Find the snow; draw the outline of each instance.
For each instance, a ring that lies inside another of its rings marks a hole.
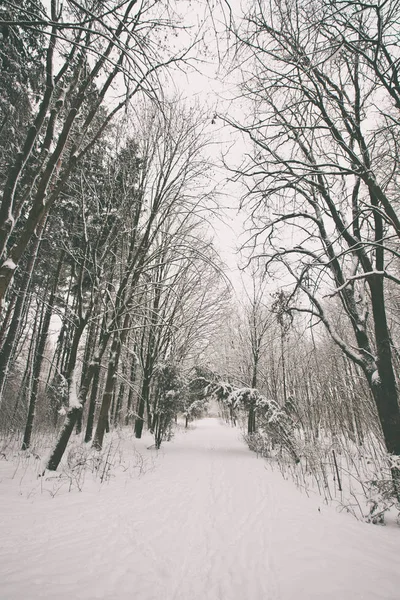
[[[375,370],[372,374],[371,379],[372,385],[378,386],[379,384],[380,386],[381,381],[378,370]]]
[[[138,441],[137,447],[148,460],[154,459],[154,466],[141,476],[120,475],[101,486],[85,486],[82,492],[75,491],[58,495],[41,494],[26,496],[14,480],[2,476],[1,492],[0,597],[5,600],[52,598],[59,600],[126,600],[296,600],[398,600],[400,585],[399,551],[400,532],[398,528],[367,525],[324,505],[319,497],[308,497],[246,448],[238,430],[213,419],[203,419],[185,433],[179,433],[172,442],[164,444],[160,452],[146,449],[150,439]],[[6,461],[0,461],[0,467],[7,468]]]
[[[77,395],[77,382],[76,380],[77,376],[76,369],[75,369],[72,375],[71,381],[69,389],[68,403],[70,408],[80,408],[81,406],[80,402]]]
[[[17,267],[14,261],[10,258],[8,258],[3,262],[2,267],[4,269],[6,269],[10,271],[15,271]]]

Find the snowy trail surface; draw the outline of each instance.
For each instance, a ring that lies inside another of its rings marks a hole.
[[[78,492],[49,498],[45,495],[28,498],[7,495],[0,511],[1,527],[0,552],[0,600],[35,600],[41,598],[56,600],[325,600],[400,600],[400,529],[368,526],[324,506],[319,498],[308,498],[248,450],[240,438],[240,433],[214,419],[205,419],[185,434],[180,434],[159,453],[154,468],[139,478],[118,479],[98,490]]]

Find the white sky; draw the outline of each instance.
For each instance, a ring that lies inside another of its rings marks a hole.
[[[197,101],[204,107],[209,117],[210,126],[208,132],[215,143],[212,150],[215,167],[215,182],[219,188],[219,203],[222,208],[222,220],[213,220],[212,227],[215,232],[214,244],[229,269],[228,274],[238,295],[242,295],[243,287],[247,277],[237,266],[243,262],[238,251],[244,240],[244,213],[238,210],[242,190],[240,185],[225,181],[231,175],[222,165],[222,157],[229,152],[229,162],[240,164],[246,145],[244,138],[218,118],[212,123],[213,117],[240,109],[239,102],[232,103],[231,98],[237,94],[236,82],[233,76],[224,76],[223,71],[229,68],[228,57],[221,68],[219,57],[226,55],[227,45],[221,34],[217,36],[211,25],[208,12],[204,2],[192,2],[190,6],[191,14],[188,20],[194,22],[208,19],[209,23],[206,32],[204,45],[200,43],[197,59],[193,64],[194,68],[183,71],[175,70],[171,87],[182,99],[190,104]],[[215,25],[223,30],[223,15],[214,15]]]

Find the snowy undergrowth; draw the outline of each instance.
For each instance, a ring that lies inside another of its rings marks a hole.
[[[91,448],[90,444],[85,444],[79,435],[68,446],[61,464],[55,473],[44,469],[54,441],[54,436],[43,434],[35,436],[31,448],[26,451],[21,451],[21,439],[5,437],[0,440],[0,485],[8,482],[10,488],[17,494],[29,498],[42,493],[54,497],[68,493],[97,488],[109,483],[118,478],[137,478],[155,467],[156,453],[150,450],[154,439],[146,433],[141,440],[135,439],[131,428],[122,428],[114,431],[108,435],[102,450],[98,451]]]
[[[358,519],[376,524],[395,523],[400,524],[400,505],[395,496],[391,470],[395,465],[392,458],[384,452],[379,441],[374,438],[365,439],[361,447],[347,439],[321,434],[318,439],[306,440],[298,431],[295,440],[295,447],[299,462],[295,462],[290,454],[278,444],[273,445],[268,437],[262,433],[243,435],[251,450],[267,459],[272,468],[277,468],[285,479],[292,479],[298,488],[309,494],[320,494],[325,504],[334,504],[339,511],[346,511]]]

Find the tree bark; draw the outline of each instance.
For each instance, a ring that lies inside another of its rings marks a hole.
[[[45,348],[51,315],[52,310],[50,313],[50,317],[48,317],[49,309],[46,310],[44,303],[40,315],[39,332],[35,351],[32,369],[32,374],[31,378],[32,384],[29,400],[27,418],[25,426],[23,441],[21,450],[27,450],[30,446],[36,409],[36,405],[40,380],[39,379],[44,356],[44,352]]]
[[[85,442],[87,443],[91,441],[93,434],[94,419],[96,407],[96,403],[100,378],[100,365],[98,364],[95,371],[92,382],[88,413],[87,417],[87,421],[85,437]]]
[[[120,421],[122,409],[124,394],[125,396],[125,383],[121,382],[118,393],[116,405],[113,422],[114,426],[118,425]]]
[[[137,410],[137,415],[135,421],[134,431],[136,439],[140,439],[142,434],[144,423],[144,416],[145,408],[147,405],[150,392],[150,386],[151,376],[147,371],[144,375],[141,392],[139,399]]]
[[[248,434],[250,434],[255,433],[256,429],[256,422],[255,417],[256,419],[255,411],[255,407],[251,406],[249,409],[248,416]]]
[[[136,378],[136,367],[135,358],[133,355],[131,359],[130,378],[130,384],[128,396],[127,407],[125,419],[125,425],[128,426],[131,421],[131,417],[133,402],[134,389],[133,388]]]
[[[79,407],[70,407],[67,413],[66,419],[54,449],[47,464],[47,468],[50,470],[56,470],[62,458],[68,443],[71,434],[79,415]],[[100,340],[101,344],[98,352],[96,356],[89,366],[85,379],[81,385],[78,399],[80,404],[82,408],[86,402],[87,397],[92,381],[97,369],[100,370],[101,359],[107,346],[109,338],[109,332],[104,332]]]
[[[118,332],[114,337],[111,347],[108,365],[105,388],[103,394],[102,401],[95,434],[92,446],[98,450],[102,450],[104,435],[109,425],[109,412],[114,390],[116,375],[118,364],[120,348],[120,342]]]
[[[97,333],[96,328],[96,323],[94,320],[91,324],[87,337],[84,354],[82,369],[81,380],[80,384],[81,386],[85,378],[89,363],[90,357],[92,353]],[[76,426],[76,434],[78,435],[82,432],[83,422],[83,410],[78,418]]]
[[[109,422],[109,416],[110,406],[115,388],[115,383],[119,361],[123,344],[125,342],[128,332],[130,317],[129,312],[125,316],[123,323],[122,330],[115,332],[111,346],[107,372],[105,389],[103,394],[101,407],[93,443],[93,447],[99,450],[101,450],[106,429]]]
[[[44,228],[44,224],[37,233],[37,237],[32,245],[30,257],[18,292],[10,325],[3,345],[0,352],[0,406],[2,399],[8,370],[11,363],[13,352],[14,354],[15,345],[20,327],[22,311],[26,302],[27,294],[31,280],[32,275],[36,262],[41,240],[41,234]]]
[[[47,469],[54,472],[57,468],[61,460],[73,430],[77,420],[79,418],[79,414],[82,410],[82,405],[78,407],[74,407],[69,410],[59,438],[55,448],[47,464]]]
[[[30,445],[36,408],[37,398],[40,380],[40,375],[44,358],[44,354],[52,315],[62,266],[62,260],[60,260],[57,269],[51,293],[45,312],[42,325],[40,330],[36,355],[33,367],[32,384],[27,420],[23,439],[22,450],[28,449]]]

